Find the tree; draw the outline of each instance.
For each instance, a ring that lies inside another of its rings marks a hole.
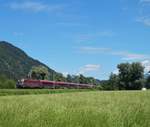
[[[79,83],[79,76],[77,75],[72,75],[72,82],[75,83]]]
[[[92,77],[86,77],[81,74],[79,75],[67,75],[66,81],[69,82],[77,83],[86,84],[97,85],[98,84],[98,80],[97,80]]]
[[[149,89],[150,89],[150,77],[149,75],[146,79],[146,88]]]
[[[57,81],[61,81],[65,82],[66,80],[66,78],[62,75],[64,74],[59,73],[58,74],[54,76],[54,80]]]
[[[118,90],[119,88],[119,76],[115,74],[111,73],[108,83],[109,87],[106,88],[109,90]]]
[[[33,79],[37,79],[40,80],[38,79],[44,80],[45,79],[49,79],[49,74],[50,76],[48,69],[46,67],[42,66],[35,66],[33,67],[32,67],[31,71],[29,73],[29,77]]]
[[[143,86],[144,71],[144,67],[140,64],[142,63],[135,62],[137,63],[128,64],[130,63],[124,63],[120,64],[117,66],[119,70],[119,89],[133,90],[137,90],[142,88]]]
[[[96,85],[98,84],[98,80],[94,79],[96,78],[91,77],[87,77],[86,80],[86,82],[87,84]]]
[[[101,89],[99,90],[110,90],[109,81],[107,80],[103,80],[99,82],[101,83],[97,85],[99,89],[100,86]]]
[[[128,89],[130,82],[130,67],[131,67],[129,63],[121,63],[123,64],[119,64],[117,67],[119,70],[119,88],[120,90],[124,89]]]
[[[101,81],[101,85],[104,91],[105,90],[119,90],[119,76],[115,74],[111,73],[110,78],[109,76],[109,80]]]
[[[79,76],[79,83],[83,84],[86,83],[86,79],[81,73]]]
[[[68,83],[69,82],[72,82],[72,76],[68,74],[66,79]]]

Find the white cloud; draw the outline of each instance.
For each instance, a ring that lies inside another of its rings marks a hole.
[[[57,23],[56,24],[56,25],[65,26],[76,26],[74,27],[81,26],[85,26],[86,24],[79,23],[75,22],[59,22]]]
[[[78,74],[84,74],[88,72],[94,72],[99,70],[100,69],[100,65],[96,64],[88,64],[80,68]]]
[[[21,32],[13,32],[13,35],[16,36],[23,36],[25,34]]]
[[[113,75],[114,74],[118,75],[119,74],[119,70],[117,69],[113,71]]]
[[[111,37],[115,35],[115,33],[111,31],[100,31],[102,32],[90,33],[79,35],[78,40],[81,41],[93,40],[93,39],[101,37]]]
[[[101,53],[106,52],[112,50],[108,48],[96,47],[84,46],[86,47],[81,47],[80,50],[82,53],[87,53],[92,54],[95,53],[93,54],[97,53]]]
[[[112,55],[115,55],[123,57],[122,58],[122,60],[140,60],[145,59],[150,57],[150,56],[142,54],[139,54],[127,52],[118,52],[120,51],[116,52],[112,51]]]
[[[150,0],[139,0],[139,8],[138,6],[139,15],[137,19],[136,17],[136,21],[140,23],[144,24],[144,25],[149,27],[150,25],[150,14],[149,16],[150,8]]]
[[[144,16],[139,18],[135,21],[140,22],[147,26],[150,26],[150,16]]]
[[[103,54],[101,53],[109,55],[120,56],[122,60],[138,60],[149,59],[150,57],[149,55],[141,54],[133,53],[122,51],[115,51],[109,48],[94,47],[81,47],[80,50],[81,53],[94,54]]]
[[[111,37],[115,35],[116,34],[111,31],[101,31],[103,32],[99,32],[95,35],[100,36],[107,37]]]
[[[150,3],[150,0],[140,0],[140,3]]]
[[[124,60],[140,60],[148,58],[148,56],[140,54],[127,54],[126,57],[122,58]]]
[[[61,9],[64,7],[61,5],[50,5],[39,2],[27,1],[23,2],[14,2],[9,4],[9,7],[12,9],[17,10],[30,11],[34,12],[49,11],[56,11]]]
[[[66,72],[62,72],[63,76],[66,77],[68,77],[66,76],[70,73]]]
[[[144,67],[145,67],[145,71],[146,73],[150,71],[150,60],[145,60],[141,62]]]

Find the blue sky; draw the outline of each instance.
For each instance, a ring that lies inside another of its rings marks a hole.
[[[83,74],[87,76],[92,76],[101,79],[108,79],[110,72],[117,73],[116,67],[118,63],[140,61],[145,67],[145,71],[150,70],[150,52],[149,48],[150,38],[150,0],[0,0],[0,40],[8,41],[24,50],[29,55],[43,62],[57,71],[66,74],[68,73],[73,74]]]

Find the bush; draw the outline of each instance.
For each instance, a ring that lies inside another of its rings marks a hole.
[[[6,80],[4,88],[8,89],[12,89],[16,87],[16,84],[14,80]]]
[[[103,85],[96,85],[95,89],[98,90],[104,90],[102,86]]]
[[[9,79],[5,76],[4,75],[0,75],[0,89],[12,89],[16,87],[16,82],[13,80]]]

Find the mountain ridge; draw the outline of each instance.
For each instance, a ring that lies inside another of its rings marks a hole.
[[[57,72],[50,68],[46,65],[38,60],[35,59],[31,57],[25,52],[21,49],[6,41],[0,41],[0,73],[1,75],[5,75],[9,78],[17,80],[17,79],[24,78],[26,77],[33,66],[37,66],[41,65],[47,68],[50,73],[51,77],[53,75],[57,75]]]

